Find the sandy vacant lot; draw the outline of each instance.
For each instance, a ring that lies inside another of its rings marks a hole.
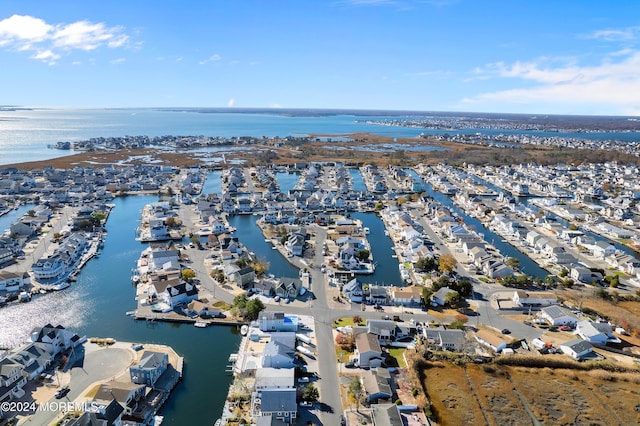
[[[636,373],[611,373],[600,370],[588,371],[503,366],[490,364],[459,366],[444,362],[434,362],[426,371],[425,387],[432,403],[433,411],[441,425],[531,425],[535,424],[562,425],[623,425],[640,424],[640,379]]]

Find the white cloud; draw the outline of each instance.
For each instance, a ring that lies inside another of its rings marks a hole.
[[[79,21],[68,24],[50,24],[39,18],[26,15],[15,15],[0,21],[0,46],[16,51],[36,52],[30,57],[50,64],[61,58],[62,54],[75,50],[91,51],[103,46],[113,49],[128,46],[130,38],[125,32],[124,28],[119,26],[109,27],[103,23],[94,23],[87,21]]]
[[[598,30],[584,36],[583,37],[588,39],[592,39],[616,42],[625,41],[631,41],[640,38],[640,29],[639,25],[634,27],[629,27],[621,29],[616,29]]]
[[[44,50],[46,51],[41,51],[31,57],[34,59],[38,59],[50,65],[53,65],[59,58],[60,60],[60,55],[59,55],[55,53],[50,50]]]
[[[222,59],[220,55],[218,54],[213,54],[213,55],[206,59],[199,62],[201,65],[205,64],[209,62],[215,61],[219,61]]]
[[[227,103],[227,107],[234,107],[235,105],[235,100],[234,98],[230,98]]]
[[[270,105],[269,103],[269,108],[282,108],[280,104],[278,103],[271,103]]]
[[[111,64],[118,64],[126,62],[126,58],[122,57],[115,59],[110,61]]]
[[[620,51],[602,58],[599,64],[586,66],[578,64],[575,60],[566,58],[557,59],[545,58],[528,62],[516,62],[510,65],[499,63],[489,65],[484,69],[474,71],[480,76],[491,76],[512,80],[519,80],[526,86],[485,93],[462,100],[463,104],[498,103],[549,105],[554,105],[562,108],[573,107],[592,111],[591,113],[626,114],[640,109],[640,99],[636,96],[640,91],[640,51]]]

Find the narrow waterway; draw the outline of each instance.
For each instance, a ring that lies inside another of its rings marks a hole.
[[[572,224],[578,225],[580,230],[585,235],[593,238],[597,241],[604,241],[613,244],[615,248],[640,260],[640,253],[636,252],[612,239],[609,239],[580,227],[578,222],[571,222],[561,217],[550,211],[541,209],[540,207],[531,202],[537,198],[535,197],[516,197],[516,202],[527,206],[533,210],[534,212],[543,211],[546,216],[556,221],[567,228]],[[478,183],[484,185],[498,193],[501,192],[507,193],[508,192],[488,182],[481,178],[474,175],[466,175],[471,177]]]
[[[225,374],[225,366],[229,354],[236,351],[241,338],[234,328],[222,327],[196,328],[189,324],[161,323],[147,323],[143,321],[136,321],[124,314],[128,311],[135,309],[135,289],[130,281],[131,270],[145,245],[134,240],[134,232],[142,206],[158,198],[145,196],[117,198],[106,227],[108,234],[100,257],[92,259],[78,276],[78,280],[65,290],[39,297],[32,302],[0,308],[0,345],[13,346],[21,341],[26,341],[32,328],[49,323],[60,324],[83,335],[114,338],[123,341],[158,343],[172,346],[185,360],[184,380],[179,383],[171,397],[161,411],[167,425],[202,424],[211,424],[221,415],[231,377]]]
[[[207,175],[205,182],[203,186],[202,193],[203,195],[210,194],[218,194],[218,197],[222,195],[221,171],[210,171]]]
[[[278,172],[274,174],[280,188],[280,192],[286,194],[294,188],[298,181],[300,177],[300,175],[296,173],[282,172]]]
[[[366,187],[364,180],[359,170],[357,169],[349,169],[350,176],[352,181],[352,189],[355,191],[364,192],[367,190]]]
[[[27,204],[16,207],[17,208],[10,211],[0,217],[0,235],[9,230],[12,224],[14,223],[30,210],[35,208],[35,205],[31,204]]]
[[[256,224],[259,216],[249,215],[235,215],[228,218],[229,224],[236,229],[233,235],[246,247],[248,251],[255,253],[257,257],[268,261],[270,265],[268,272],[278,277],[290,277],[297,278],[299,275],[299,270],[288,262],[286,258],[277,250],[273,249],[272,243],[266,242],[262,233]]]
[[[433,189],[430,183],[423,180],[418,174],[411,170],[408,172],[422,184],[425,192],[436,201],[447,207],[451,208],[453,212],[461,217],[466,225],[472,228],[477,232],[481,234],[487,243],[491,244],[498,249],[503,256],[512,257],[519,259],[521,272],[534,277],[543,279],[550,274],[525,254],[521,252],[511,245],[502,241],[502,237],[496,234],[485,226],[482,222],[468,215],[454,204],[450,197]]]
[[[359,275],[358,279],[364,283],[395,286],[402,287],[405,285],[399,272],[398,261],[395,257],[395,253],[392,240],[389,236],[385,235],[385,229],[384,222],[374,213],[369,212],[365,213],[360,212],[358,213],[353,213],[351,217],[362,221],[364,227],[370,228],[370,233],[367,237],[370,244],[374,262],[376,263],[376,268],[374,274],[370,275]]]

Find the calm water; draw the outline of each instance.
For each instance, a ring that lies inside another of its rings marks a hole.
[[[358,191],[363,192],[367,190],[363,179],[359,170],[357,169],[350,169],[349,171],[352,182],[352,188],[354,191]]]
[[[218,194],[218,197],[222,195],[221,171],[212,171],[207,174],[206,180],[203,186],[202,193],[203,195],[210,194]]]
[[[266,241],[256,223],[259,216],[247,215],[237,215],[228,217],[229,224],[236,229],[233,235],[239,238],[239,240],[248,250],[253,252],[260,258],[267,260],[270,265],[268,272],[278,277],[292,277],[297,278],[299,275],[299,270],[288,262],[286,258],[277,250],[272,249],[272,245]]]
[[[228,355],[237,350],[241,337],[230,328],[222,327],[196,328],[188,324],[157,323],[151,327],[143,321],[136,321],[125,315],[127,311],[135,309],[135,289],[130,282],[131,270],[144,246],[134,240],[134,230],[139,217],[139,212],[146,203],[157,201],[157,197],[129,197],[116,199],[114,208],[107,223],[108,235],[100,257],[89,262],[78,276],[78,281],[66,290],[40,297],[29,303],[16,305],[0,309],[0,346],[13,345],[28,338],[29,331],[34,327],[47,323],[60,324],[87,336],[113,337],[119,340],[166,344],[171,346],[185,358],[184,380],[179,385],[160,413],[165,416],[165,425],[184,425],[187,418],[189,424],[212,424],[221,414],[231,377],[224,372]]]
[[[24,205],[18,206],[18,208],[10,211],[4,215],[0,216],[0,235],[6,231],[8,231],[13,223],[14,223],[23,216],[26,212],[35,207],[33,204],[26,204]]]
[[[294,188],[300,177],[299,174],[284,172],[278,172],[274,174],[276,178],[280,187],[280,191],[285,194]]]
[[[393,248],[393,243],[390,237],[384,234],[385,229],[383,221],[374,213],[359,213],[351,213],[351,217],[362,221],[363,227],[367,227],[371,230],[368,239],[370,244],[374,262],[377,264],[374,274],[370,275],[362,275],[358,276],[359,280],[365,283],[396,286],[403,287],[404,283],[400,274],[397,259],[391,257],[396,254]]]
[[[53,109],[28,111],[0,111],[0,155],[4,164],[47,159],[70,155],[73,151],[64,151],[46,148],[48,144],[54,144],[59,141],[76,141],[99,137],[115,137],[129,135],[147,135],[151,136],[174,135],[196,135],[229,137],[234,136],[300,136],[310,134],[343,134],[359,132],[370,132],[381,135],[413,137],[419,135],[420,129],[386,127],[363,123],[356,123],[356,118],[383,119],[378,116],[367,117],[347,115],[337,115],[317,117],[305,117],[270,114],[222,113],[201,113],[193,111],[176,111],[145,109]]]

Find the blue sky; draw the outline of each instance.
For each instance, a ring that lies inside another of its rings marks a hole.
[[[155,1],[5,0],[0,3],[0,104],[45,106],[110,107],[229,107],[338,108],[448,111],[512,112],[569,114],[640,115],[640,1],[561,0],[509,1],[460,0],[186,1]]]

